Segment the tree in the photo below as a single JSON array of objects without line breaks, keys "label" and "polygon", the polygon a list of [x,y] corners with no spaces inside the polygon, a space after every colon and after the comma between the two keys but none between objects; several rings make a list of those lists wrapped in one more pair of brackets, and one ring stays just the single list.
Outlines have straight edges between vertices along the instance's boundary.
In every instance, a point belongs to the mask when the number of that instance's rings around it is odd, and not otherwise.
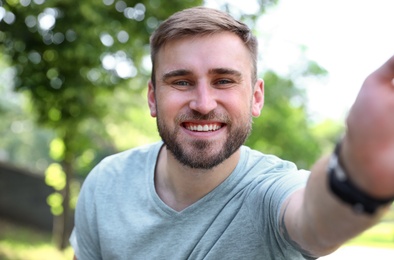
[{"label": "tree", "polygon": [[[52,173],[63,174],[66,181],[55,184],[61,194],[62,206],[56,213],[60,215],[55,220],[54,232],[58,247],[64,249],[67,243],[70,215],[70,184],[78,160],[88,148],[94,147],[94,141],[101,139],[92,137],[85,133],[94,134],[101,137],[107,135],[101,121],[111,105],[107,103],[107,96],[112,94],[115,88],[126,88],[128,79],[135,78],[139,72],[143,76],[144,70],[137,70],[148,50],[148,40],[149,34],[159,22],[175,11],[202,3],[198,0],[180,1],[172,1],[171,6],[165,1],[122,1],[106,0],[102,1],[84,0],[79,1],[67,0],[50,1],[40,0],[9,0],[0,2],[0,42],[3,53],[8,56],[15,71],[15,89],[23,92],[29,97],[33,114],[37,123],[54,130],[57,137],[51,145],[53,158],[59,161],[59,167],[48,168]],[[141,90],[139,86],[128,91],[137,93]],[[88,131],[92,125],[96,126],[95,131]]]}]

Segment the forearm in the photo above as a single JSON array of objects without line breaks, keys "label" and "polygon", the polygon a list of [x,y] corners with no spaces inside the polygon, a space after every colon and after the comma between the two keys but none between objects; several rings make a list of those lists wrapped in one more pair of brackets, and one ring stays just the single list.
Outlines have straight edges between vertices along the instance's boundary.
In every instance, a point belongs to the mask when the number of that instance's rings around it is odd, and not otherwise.
[{"label": "forearm", "polygon": [[308,233],[314,234],[316,241],[319,241],[319,245],[328,248],[334,248],[339,246],[351,238],[357,235],[366,229],[377,223],[381,218],[383,214],[387,211],[386,207],[381,207],[372,215],[356,212],[350,205],[345,203],[332,192],[329,187],[327,170],[329,157],[325,157],[316,163],[312,170],[312,174],[305,193],[303,208],[304,216],[302,219],[309,228]]},{"label": "forearm", "polygon": [[386,210],[383,206],[376,213],[372,215],[356,213],[350,205],[346,204],[333,194],[328,185],[328,176],[327,172],[329,157],[324,157],[317,162],[312,169],[311,175],[304,191],[297,194],[291,200],[300,200],[295,203],[289,203],[288,207],[293,207],[290,211],[298,212],[298,214],[287,214],[287,222],[297,221],[297,223],[290,225],[294,230],[289,230],[290,236],[302,249],[315,256],[325,255],[333,251],[345,242],[371,226],[377,223]]}]

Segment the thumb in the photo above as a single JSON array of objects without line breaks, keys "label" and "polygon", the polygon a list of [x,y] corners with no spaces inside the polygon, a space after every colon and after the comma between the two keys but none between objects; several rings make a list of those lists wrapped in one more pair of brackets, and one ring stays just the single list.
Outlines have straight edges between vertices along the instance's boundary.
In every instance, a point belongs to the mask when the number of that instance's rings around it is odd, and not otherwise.
[{"label": "thumb", "polygon": [[394,55],[389,59],[380,67],[373,73],[376,76],[380,79],[383,80],[387,80],[392,81],[394,78]]}]

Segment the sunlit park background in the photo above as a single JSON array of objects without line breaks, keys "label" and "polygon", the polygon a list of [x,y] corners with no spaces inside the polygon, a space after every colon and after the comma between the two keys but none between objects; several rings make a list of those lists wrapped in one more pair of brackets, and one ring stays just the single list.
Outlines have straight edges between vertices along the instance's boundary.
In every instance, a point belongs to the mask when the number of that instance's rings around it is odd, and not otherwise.
[{"label": "sunlit park background", "polygon": [[[146,86],[150,73],[149,47],[148,43],[149,35],[161,21],[177,10],[202,4],[228,11],[251,26],[262,42],[259,73],[266,83],[266,104],[261,117],[254,120],[253,132],[246,144],[251,147],[295,162],[299,167],[308,169],[321,154],[329,152],[344,129],[343,119],[364,77],[392,54],[394,42],[391,26],[394,22],[391,13],[394,8],[391,0],[364,1],[260,0],[233,1],[193,0],[101,0],[68,0],[60,1],[38,0],[0,0],[0,245],[0,259],[70,259],[73,253],[67,241],[72,226],[73,214],[80,186],[90,169],[105,156],[130,148],[159,140],[154,119],[150,117],[146,101]],[[394,212],[390,211],[380,224],[347,243],[369,247],[394,248]]]}]

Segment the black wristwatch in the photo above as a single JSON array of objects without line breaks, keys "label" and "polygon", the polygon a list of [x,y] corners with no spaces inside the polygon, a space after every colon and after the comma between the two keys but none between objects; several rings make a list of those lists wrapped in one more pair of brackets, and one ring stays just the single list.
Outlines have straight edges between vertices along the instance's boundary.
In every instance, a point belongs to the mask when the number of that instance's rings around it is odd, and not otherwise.
[{"label": "black wristwatch", "polygon": [[385,206],[393,202],[394,198],[380,199],[375,198],[364,192],[354,185],[348,177],[347,172],[340,160],[339,155],[341,147],[341,142],[338,142],[332,155],[331,156],[328,167],[328,181],[330,190],[342,201],[347,204],[351,206],[355,212],[359,214],[362,213],[373,215],[379,207]]}]

